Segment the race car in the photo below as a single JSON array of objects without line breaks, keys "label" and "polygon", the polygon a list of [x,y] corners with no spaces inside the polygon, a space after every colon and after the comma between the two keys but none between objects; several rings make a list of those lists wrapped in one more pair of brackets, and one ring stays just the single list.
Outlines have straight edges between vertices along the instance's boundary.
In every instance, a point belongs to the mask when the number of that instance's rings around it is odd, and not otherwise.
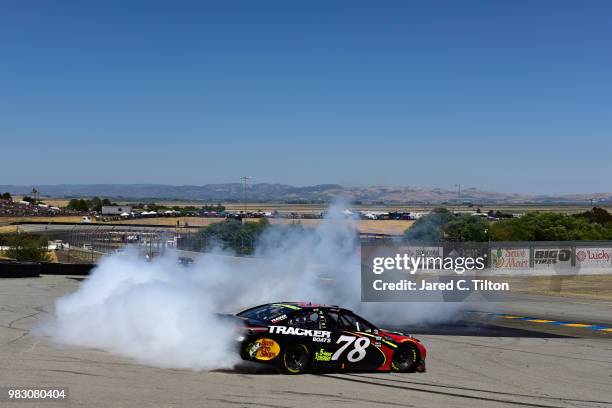
[{"label": "race car", "polygon": [[241,358],[245,360],[275,365],[288,374],[299,374],[314,370],[341,371],[376,371],[425,372],[426,349],[419,340],[411,336],[398,332],[380,329],[349,310],[337,306],[292,302],[282,302],[261,305],[250,308],[234,315],[241,321],[242,332],[238,338]]}]

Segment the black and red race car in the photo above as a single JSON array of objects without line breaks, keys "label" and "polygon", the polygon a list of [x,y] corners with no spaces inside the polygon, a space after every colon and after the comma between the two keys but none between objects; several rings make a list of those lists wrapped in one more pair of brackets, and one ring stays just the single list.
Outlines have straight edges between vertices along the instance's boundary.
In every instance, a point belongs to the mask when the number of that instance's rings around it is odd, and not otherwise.
[{"label": "black and red race car", "polygon": [[363,370],[413,372],[425,372],[426,349],[418,339],[402,333],[380,329],[349,310],[334,306],[308,303],[282,302],[266,304],[250,308],[235,315],[243,322],[243,333],[239,337],[241,357],[245,360],[275,365],[290,374],[298,374],[313,370]]}]

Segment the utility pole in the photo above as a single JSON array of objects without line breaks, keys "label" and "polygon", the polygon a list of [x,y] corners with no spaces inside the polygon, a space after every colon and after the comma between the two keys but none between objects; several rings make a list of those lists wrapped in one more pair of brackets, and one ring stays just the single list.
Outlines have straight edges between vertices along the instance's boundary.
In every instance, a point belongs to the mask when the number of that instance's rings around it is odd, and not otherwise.
[{"label": "utility pole", "polygon": [[455,184],[455,188],[456,186],[458,189],[457,201],[457,205],[460,209],[461,203],[461,184]]},{"label": "utility pole", "polygon": [[247,197],[248,181],[252,178],[248,176],[244,176],[240,178],[243,182],[243,193],[244,217],[246,217],[247,211]]}]

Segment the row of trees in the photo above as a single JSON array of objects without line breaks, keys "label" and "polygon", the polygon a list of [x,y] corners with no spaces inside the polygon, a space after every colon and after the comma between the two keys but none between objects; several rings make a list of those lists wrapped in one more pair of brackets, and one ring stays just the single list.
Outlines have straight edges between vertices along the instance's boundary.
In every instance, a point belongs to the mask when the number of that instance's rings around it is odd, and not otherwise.
[{"label": "row of trees", "polygon": [[67,205],[67,209],[74,211],[84,212],[91,211],[101,211],[103,205],[104,206],[115,205],[108,199],[102,199],[98,197],[95,197],[89,200],[83,199],[71,199]]},{"label": "row of trees", "polygon": [[520,218],[491,223],[490,228],[491,239],[497,241],[557,241],[580,240],[612,240],[612,216],[605,210],[598,207],[580,214],[570,215],[549,212],[543,213],[530,213]]},{"label": "row of trees", "polygon": [[580,240],[612,240],[612,215],[604,209],[595,207],[591,210],[578,214],[571,215],[549,212],[535,212],[527,214],[522,217],[490,222],[481,217],[469,215],[456,215],[444,208],[435,209],[428,215],[417,220],[413,226],[405,232],[404,237],[412,241],[421,242],[460,242],[513,241],[557,241]]}]

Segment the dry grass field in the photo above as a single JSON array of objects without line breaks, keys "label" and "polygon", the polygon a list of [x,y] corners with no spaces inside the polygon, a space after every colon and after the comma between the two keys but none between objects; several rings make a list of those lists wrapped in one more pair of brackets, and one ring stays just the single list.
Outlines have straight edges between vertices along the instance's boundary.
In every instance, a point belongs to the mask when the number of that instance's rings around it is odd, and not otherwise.
[{"label": "dry grass field", "polygon": [[31,222],[29,221],[38,222],[60,222],[81,223],[82,217],[80,216],[42,216],[38,217],[0,217],[0,226],[5,225],[16,222]]},{"label": "dry grass field", "polygon": [[[412,225],[415,221],[403,220],[356,220],[358,229],[362,233],[384,234],[397,235],[401,234]],[[131,220],[117,221],[118,223],[139,224],[154,224],[161,225],[176,226],[178,221],[179,226],[201,227],[225,220],[222,218],[181,217],[162,217],[160,218],[151,218]],[[318,219],[295,219],[273,218],[269,222],[274,225],[286,225],[298,223],[306,227],[315,227],[322,221]],[[247,222],[257,222],[259,219],[247,219]]]},{"label": "dry grass field", "polygon": [[[112,223],[135,224],[141,225],[148,224],[175,226],[186,227],[203,227],[214,223],[223,221],[223,218],[183,217],[159,217],[155,218],[147,218],[112,221]],[[362,233],[398,235],[401,234],[412,225],[415,221],[405,220],[356,220],[358,229]],[[81,217],[77,216],[60,216],[56,217],[0,217],[0,233],[8,233],[16,231],[16,226],[8,224],[14,222],[26,222],[30,221],[43,222],[68,222],[77,224],[81,224]],[[306,227],[315,227],[322,221],[318,219],[289,219],[280,218],[269,220],[273,225],[285,225],[299,223]],[[255,222],[259,219],[248,219],[247,222]],[[92,223],[101,224],[93,219]]]},{"label": "dry grass field", "polygon": [[[112,221],[114,223],[141,224],[152,224],[172,226],[178,226],[203,227],[223,220],[218,218],[184,217],[161,217],[141,219]],[[583,205],[554,206],[540,205],[507,205],[483,206],[480,210],[485,213],[490,210],[514,213],[523,213],[533,211],[547,211],[567,213],[575,213],[587,210],[589,206],[587,202]],[[360,232],[365,233],[399,235],[412,225],[414,221],[394,220],[359,220],[358,227]],[[327,206],[320,204],[293,204],[271,203],[247,203],[245,208],[249,211],[278,211],[287,214],[291,212],[317,214],[323,212]],[[59,216],[57,217],[0,217],[0,233],[8,233],[16,231],[16,227],[8,224],[19,221],[60,222],[81,223],[81,216]],[[432,205],[411,206],[395,205],[367,206],[358,205],[350,207],[355,211],[398,211],[421,212],[429,211],[436,206]],[[189,200],[155,200],[156,203],[168,206],[203,206],[206,202]],[[272,224],[288,224],[298,222],[305,226],[315,226],[321,221],[317,219],[271,219]],[[47,204],[62,207],[66,206],[69,200],[64,198],[43,198]],[[245,209],[244,203],[222,203],[230,211],[241,211]],[[454,209],[464,212],[472,212],[477,208],[460,207]],[[118,204],[128,204],[137,200],[118,201]],[[607,209],[612,211],[612,207]]]},{"label": "dry grass field", "polygon": [[200,227],[207,226],[214,223],[219,222],[224,220],[224,218],[214,218],[192,217],[158,217],[154,218],[144,218],[112,221],[112,223],[125,224],[135,224],[140,225],[147,224],[151,224],[169,226],[178,226],[182,227],[186,226],[195,227]]},{"label": "dry grass field", "polygon": [[4,226],[0,226],[0,234],[6,234],[13,233],[17,231],[17,226],[11,225],[2,225]]},{"label": "dry grass field", "polygon": [[577,298],[607,300],[612,300],[612,274],[586,275],[563,275],[541,276],[488,276],[487,279],[499,282],[508,282],[512,292],[551,296],[559,296],[571,298]]},{"label": "dry grass field", "polygon": [[527,291],[529,293],[540,294],[554,296],[562,296],[576,298],[585,298],[607,300],[612,300],[612,275],[575,275],[573,276],[536,276],[528,278]]},{"label": "dry grass field", "polygon": [[[484,205],[480,207],[484,213],[490,210],[516,213],[522,213],[536,211],[544,211],[568,213],[576,213],[590,209],[589,203],[585,202],[584,204],[560,205],[530,204],[508,204]],[[285,213],[295,212],[306,213],[319,213],[325,210],[326,204],[296,204],[274,203],[246,203],[247,211],[277,211]],[[424,212],[440,206],[439,204],[431,205],[426,204],[416,205],[389,204],[387,205],[354,205],[350,207],[356,211],[399,211]],[[152,201],[160,205],[185,207],[190,206],[200,207],[207,204],[216,204],[218,203],[196,200],[180,200],[111,200],[121,205],[139,202],[148,202]],[[53,198],[43,197],[42,200],[46,203],[53,206],[64,207],[68,204],[69,199],[63,198]],[[229,211],[241,211],[245,209],[245,204],[240,202],[222,203]],[[452,205],[445,205],[445,207],[467,212],[476,211],[476,206],[469,208],[464,206],[456,208]],[[612,206],[604,206],[608,211],[612,211]],[[15,199],[22,199],[18,195]]]}]

